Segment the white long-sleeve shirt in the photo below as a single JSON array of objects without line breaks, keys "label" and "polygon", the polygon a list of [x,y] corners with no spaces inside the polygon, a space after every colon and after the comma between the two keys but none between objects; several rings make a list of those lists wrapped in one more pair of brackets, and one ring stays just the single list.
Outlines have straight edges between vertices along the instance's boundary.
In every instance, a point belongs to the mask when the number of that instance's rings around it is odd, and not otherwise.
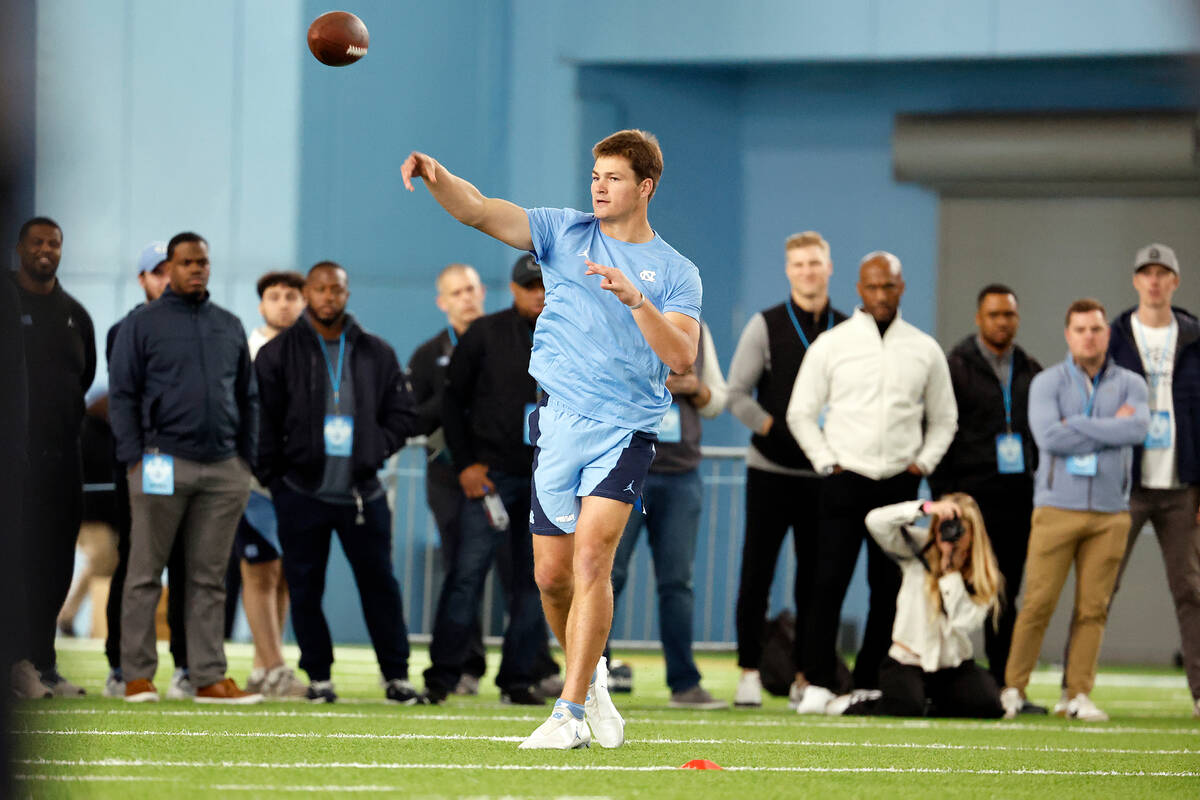
[{"label": "white long-sleeve shirt", "polygon": [[[788,427],[820,475],[836,465],[876,480],[894,476],[915,462],[926,475],[935,468],[953,440],[957,425],[957,408],[945,355],[934,339],[901,319],[899,311],[881,338],[874,318],[859,308],[851,317],[814,341],[801,365],[786,416]],[[817,420],[825,409],[824,428]]]},{"label": "white long-sleeve shirt", "polygon": [[[974,655],[970,635],[981,628],[990,612],[990,607],[975,602],[968,592],[961,571],[944,573],[938,580],[942,608],[934,607],[927,589],[927,571],[912,550],[924,548],[931,535],[928,528],[909,527],[922,515],[920,500],[899,503],[874,509],[866,517],[867,528],[880,547],[896,558],[902,570],[902,584],[897,596],[892,645],[888,655],[901,663],[920,667],[927,672],[956,667]],[[912,542],[911,547],[904,537],[905,528]]]}]

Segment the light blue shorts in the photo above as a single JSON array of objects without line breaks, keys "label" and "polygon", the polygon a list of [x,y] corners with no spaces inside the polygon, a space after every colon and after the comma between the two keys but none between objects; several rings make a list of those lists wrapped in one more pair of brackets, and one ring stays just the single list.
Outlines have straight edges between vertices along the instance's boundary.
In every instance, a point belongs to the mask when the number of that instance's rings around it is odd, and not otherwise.
[{"label": "light blue shorts", "polygon": [[635,505],[639,502],[645,477],[654,458],[656,435],[622,428],[581,416],[554,398],[546,397],[530,416],[530,440],[534,447],[530,528],[534,534],[555,535],[574,533],[581,506],[579,497],[600,496]]}]

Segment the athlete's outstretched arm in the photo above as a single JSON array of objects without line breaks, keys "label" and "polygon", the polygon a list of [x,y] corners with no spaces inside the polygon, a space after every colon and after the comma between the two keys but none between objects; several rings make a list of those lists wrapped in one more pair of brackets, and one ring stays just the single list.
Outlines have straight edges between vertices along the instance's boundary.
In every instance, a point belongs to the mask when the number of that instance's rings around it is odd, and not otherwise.
[{"label": "athlete's outstretched arm", "polygon": [[471,183],[451,173],[430,155],[413,151],[401,166],[401,176],[406,189],[413,191],[412,178],[421,178],[437,202],[458,221],[475,228],[517,249],[532,250],[533,244],[528,218],[524,209],[506,200],[486,197]]},{"label": "athlete's outstretched arm", "polygon": [[613,292],[620,301],[631,308],[634,319],[650,347],[671,370],[680,374],[686,373],[695,362],[700,334],[700,324],[697,320],[685,314],[673,311],[664,313],[651,304],[620,270],[586,260],[588,275],[602,275],[601,288]]}]

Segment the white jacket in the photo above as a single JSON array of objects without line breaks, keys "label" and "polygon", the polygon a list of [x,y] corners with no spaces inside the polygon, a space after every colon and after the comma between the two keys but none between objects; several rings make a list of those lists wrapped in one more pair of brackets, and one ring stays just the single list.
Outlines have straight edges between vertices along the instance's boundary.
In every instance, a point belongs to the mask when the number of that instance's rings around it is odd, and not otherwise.
[{"label": "white jacket", "polygon": [[[901,319],[899,311],[882,338],[872,317],[859,308],[852,316],[815,340],[802,361],[785,420],[819,475],[835,465],[876,480],[897,475],[913,462],[926,474],[931,473],[946,452],[956,433],[957,408],[945,355],[934,339]],[[817,420],[824,408],[825,414],[823,430]]]},{"label": "white jacket", "polygon": [[[928,528],[910,527],[922,515],[920,499],[895,504],[874,509],[866,517],[867,528],[880,547],[899,562],[902,573],[902,584],[897,596],[892,646],[888,654],[899,662],[920,667],[927,672],[956,667],[974,655],[970,635],[982,627],[990,611],[989,607],[976,603],[967,591],[962,574],[956,571],[942,575],[938,582],[944,610],[933,608],[926,587],[928,574],[922,562],[914,555],[913,546],[918,550],[924,547],[931,535]],[[908,531],[913,547],[904,538],[903,530]]]}]

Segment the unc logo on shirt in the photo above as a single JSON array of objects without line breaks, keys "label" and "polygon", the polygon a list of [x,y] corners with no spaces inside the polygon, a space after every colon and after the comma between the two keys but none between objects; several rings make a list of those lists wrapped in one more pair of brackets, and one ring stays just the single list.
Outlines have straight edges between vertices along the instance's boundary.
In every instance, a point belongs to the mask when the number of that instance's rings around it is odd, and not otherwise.
[{"label": "unc logo on shirt", "polygon": [[651,282],[655,282],[656,278],[656,272],[649,270],[642,270],[639,274],[639,278],[643,281],[650,283]]}]

